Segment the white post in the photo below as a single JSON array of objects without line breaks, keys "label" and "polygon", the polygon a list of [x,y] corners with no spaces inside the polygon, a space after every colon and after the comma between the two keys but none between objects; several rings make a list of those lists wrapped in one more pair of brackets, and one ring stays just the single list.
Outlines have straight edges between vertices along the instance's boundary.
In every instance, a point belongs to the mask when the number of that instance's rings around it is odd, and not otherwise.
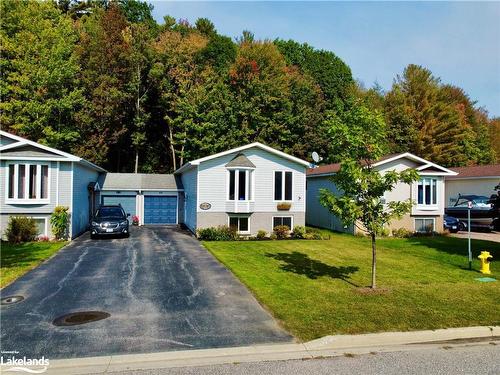
[{"label": "white post", "polygon": [[472,206],[472,202],[469,201],[468,204],[468,252],[469,266],[469,270],[472,270],[472,262],[471,243],[471,235],[470,230],[471,232],[470,217],[470,213]]}]

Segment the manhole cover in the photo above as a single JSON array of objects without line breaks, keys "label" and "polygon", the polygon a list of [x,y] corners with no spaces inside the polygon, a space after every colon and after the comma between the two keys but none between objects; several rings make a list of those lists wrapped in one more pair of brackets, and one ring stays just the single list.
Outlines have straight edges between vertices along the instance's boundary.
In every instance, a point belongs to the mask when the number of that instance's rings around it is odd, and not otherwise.
[{"label": "manhole cover", "polygon": [[20,302],[24,300],[24,297],[22,296],[7,296],[9,297],[2,298],[1,301],[1,305],[7,305],[14,304]]},{"label": "manhole cover", "polygon": [[70,326],[83,324],[97,321],[108,318],[110,315],[109,313],[98,311],[85,311],[81,312],[76,312],[64,315],[55,319],[53,322],[54,325],[59,326]]}]

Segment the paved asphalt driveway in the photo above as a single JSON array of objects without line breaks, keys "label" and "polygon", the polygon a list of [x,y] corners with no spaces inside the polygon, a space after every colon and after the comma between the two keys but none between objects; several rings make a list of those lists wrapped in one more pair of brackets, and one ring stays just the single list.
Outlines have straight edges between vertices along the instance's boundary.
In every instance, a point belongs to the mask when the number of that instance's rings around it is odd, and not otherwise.
[{"label": "paved asphalt driveway", "polygon": [[[12,295],[23,295],[25,301],[1,307],[1,351],[17,350],[18,356],[56,358],[91,356],[121,353],[132,353],[234,346],[291,341],[292,337],[282,330],[242,284],[190,235],[176,228],[158,227],[134,227],[130,239],[109,239],[91,240],[87,234],[75,240],[50,260],[2,290],[2,298]],[[70,327],[53,326],[52,321],[65,313],[97,309],[112,314],[108,319]]]}]

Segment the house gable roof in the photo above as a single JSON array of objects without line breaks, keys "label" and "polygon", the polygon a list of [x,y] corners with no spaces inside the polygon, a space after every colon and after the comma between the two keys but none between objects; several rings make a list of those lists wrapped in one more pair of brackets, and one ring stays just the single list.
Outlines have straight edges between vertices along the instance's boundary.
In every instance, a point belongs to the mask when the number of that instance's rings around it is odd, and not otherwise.
[{"label": "house gable roof", "polygon": [[100,190],[123,190],[127,191],[150,190],[150,191],[154,190],[158,191],[165,190],[182,190],[183,188],[182,183],[179,177],[172,174],[153,174],[131,173],[106,173],[99,177],[98,182]]},{"label": "house gable roof", "polygon": [[258,148],[279,156],[285,159],[289,160],[306,167],[310,167],[311,163],[283,152],[275,149],[271,147],[258,142],[253,143],[249,144],[222,152],[188,162],[174,172],[174,174],[181,174],[186,171],[190,169],[194,166],[196,166],[205,161],[213,159],[234,153],[238,153],[245,150],[252,148]]},{"label": "house gable roof", "polygon": [[48,146],[43,145],[4,131],[0,130],[0,135],[2,139],[2,146],[0,146],[0,159],[7,160],[49,160],[68,161],[80,163],[90,168],[101,172],[105,172],[104,169],[84,159],[79,157]]},{"label": "house gable roof", "polygon": [[[454,176],[458,173],[434,163],[407,152],[405,153],[387,155],[374,162],[372,165],[375,167],[381,167],[384,165],[400,159],[407,159],[421,165],[415,168],[419,173],[427,175],[450,176]],[[308,169],[307,172],[307,177],[324,176],[331,175],[339,171],[341,163],[335,163]]]}]

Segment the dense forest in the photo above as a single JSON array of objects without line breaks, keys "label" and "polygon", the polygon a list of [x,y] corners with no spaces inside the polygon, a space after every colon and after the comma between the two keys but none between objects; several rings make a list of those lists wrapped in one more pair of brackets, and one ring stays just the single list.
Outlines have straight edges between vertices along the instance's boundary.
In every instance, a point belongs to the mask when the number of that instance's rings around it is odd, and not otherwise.
[{"label": "dense forest", "polygon": [[318,151],[326,161],[338,161],[330,151],[332,122],[349,122],[349,116],[378,116],[388,129],[384,147],[388,153],[409,151],[447,166],[456,166],[493,163],[500,158],[500,118],[492,119],[460,88],[443,82],[425,67],[410,65],[395,78],[392,88],[385,93],[378,85],[368,89],[354,80],[350,68],[332,52],[321,50],[290,40],[256,40],[251,32],[245,31],[235,40],[219,34],[210,19],[200,18],[193,24],[167,16],[160,25],[152,17],[152,5],[135,0],[89,1],[60,0],[56,2],[2,1],[1,10],[0,117],[2,128],[33,140],[79,155],[112,171],[170,172],[189,160],[254,141],[258,141],[308,160],[312,151]]}]

